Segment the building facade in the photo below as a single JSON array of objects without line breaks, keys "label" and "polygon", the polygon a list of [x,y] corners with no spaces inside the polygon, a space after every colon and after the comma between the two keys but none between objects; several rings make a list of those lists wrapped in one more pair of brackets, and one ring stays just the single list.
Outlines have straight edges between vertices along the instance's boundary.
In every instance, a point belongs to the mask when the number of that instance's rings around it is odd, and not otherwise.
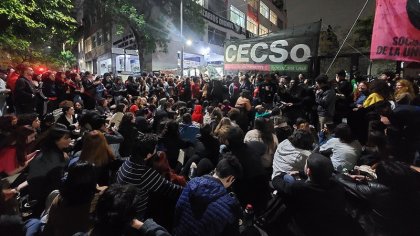
[{"label": "building facade", "polygon": [[[181,63],[180,59],[182,50],[184,54],[184,75],[195,75],[200,73],[200,68],[212,65],[221,75],[223,71],[223,60],[224,50],[223,45],[225,40],[242,39],[261,36],[286,28],[287,24],[287,16],[282,6],[283,1],[275,0],[197,0],[198,4],[202,6],[201,16],[205,22],[203,34],[184,32],[181,38],[179,34],[170,34],[166,52],[157,49],[155,53],[145,56],[144,61],[140,61],[137,52],[137,47],[134,37],[131,32],[117,28],[101,9],[81,8],[83,14],[79,14],[79,20],[83,25],[83,34],[78,43],[78,63],[81,71],[91,71],[97,74],[103,74],[107,72],[124,74],[140,73],[140,63],[146,71],[163,71],[167,73],[180,74]],[[179,29],[181,27],[173,25],[171,27]]]}]

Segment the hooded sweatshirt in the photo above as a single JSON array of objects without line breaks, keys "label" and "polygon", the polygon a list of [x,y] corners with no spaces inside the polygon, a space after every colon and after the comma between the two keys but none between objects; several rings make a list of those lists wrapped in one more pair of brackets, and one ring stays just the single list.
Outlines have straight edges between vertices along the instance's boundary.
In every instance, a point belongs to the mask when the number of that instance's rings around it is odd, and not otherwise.
[{"label": "hooded sweatshirt", "polygon": [[195,235],[206,235],[210,236],[215,235],[221,235],[222,233],[228,225],[237,223],[238,218],[236,209],[239,209],[239,205],[236,199],[230,195],[221,182],[217,179],[211,176],[205,176],[201,177],[193,178],[184,189],[176,205],[175,216],[175,222],[174,235],[180,235],[184,236]]},{"label": "hooded sweatshirt", "polygon": [[195,105],[194,110],[192,116],[192,120],[200,124],[204,123],[203,122],[202,106],[200,105]]}]

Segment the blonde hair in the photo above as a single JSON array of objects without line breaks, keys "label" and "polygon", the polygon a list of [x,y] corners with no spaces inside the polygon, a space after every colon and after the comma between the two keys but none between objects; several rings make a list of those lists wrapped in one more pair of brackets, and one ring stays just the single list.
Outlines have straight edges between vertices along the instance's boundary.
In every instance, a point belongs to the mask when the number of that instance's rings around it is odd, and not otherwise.
[{"label": "blonde hair", "polygon": [[223,117],[218,124],[215,129],[214,132],[215,135],[218,136],[221,129],[225,127],[231,127],[232,125],[231,119],[227,117]]},{"label": "blonde hair", "polygon": [[109,163],[111,161],[116,159],[112,151],[107,142],[103,133],[97,130],[94,130],[88,133],[87,133],[84,139],[80,157],[80,160],[88,162],[97,166],[103,166]]},{"label": "blonde hair", "polygon": [[405,79],[401,79],[396,82],[399,83],[403,86],[402,87],[400,90],[396,90],[394,96],[396,101],[397,101],[401,100],[404,96],[408,95],[408,97],[410,101],[414,99],[416,95],[415,94],[413,86],[411,82]]}]

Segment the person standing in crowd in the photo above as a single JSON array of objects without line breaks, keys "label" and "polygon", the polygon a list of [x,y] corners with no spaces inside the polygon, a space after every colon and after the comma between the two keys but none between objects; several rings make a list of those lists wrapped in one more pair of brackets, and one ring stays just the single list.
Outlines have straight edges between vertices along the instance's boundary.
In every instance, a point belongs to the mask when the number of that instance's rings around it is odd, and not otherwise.
[{"label": "person standing in crowd", "polygon": [[258,91],[259,91],[258,95],[261,103],[267,104],[266,105],[266,107],[271,109],[272,108],[272,104],[274,100],[274,96],[276,91],[277,91],[277,86],[273,81],[273,79],[271,75],[269,74],[265,74],[264,77],[264,81],[258,85]]},{"label": "person standing in crowd", "polygon": [[177,87],[179,94],[180,101],[181,100],[186,102],[189,103],[192,97],[192,86],[190,78],[191,77],[187,77],[185,80],[178,83]]},{"label": "person standing in crowd", "polygon": [[7,88],[6,87],[6,74],[2,72],[0,72],[0,116],[2,116],[6,114],[7,105],[6,101],[7,95],[8,97],[11,92],[11,90]]},{"label": "person standing in crowd", "polygon": [[340,123],[346,121],[348,117],[351,110],[351,102],[352,100],[351,95],[353,91],[353,88],[350,82],[346,80],[346,72],[343,70],[341,70],[336,73],[336,81],[335,90],[336,94],[335,109],[334,119],[335,123]]},{"label": "person standing in crowd", "polygon": [[321,75],[316,78],[316,102],[318,106],[317,110],[319,118],[319,129],[322,129],[326,123],[334,121],[333,120],[333,119],[335,112],[335,107],[336,95],[335,91],[331,88],[330,83],[327,76],[325,75]]},{"label": "person standing in crowd", "polygon": [[58,108],[58,92],[56,80],[56,76],[55,72],[51,71],[44,73],[42,77],[43,84],[42,89],[43,94],[48,98],[47,112],[51,112]]},{"label": "person standing in crowd", "polygon": [[82,82],[81,75],[78,73],[72,73],[70,74],[70,78],[74,83],[74,95],[73,102],[83,102],[84,90],[83,84]]},{"label": "person standing in crowd", "polygon": [[31,113],[35,113],[36,103],[35,97],[36,97],[34,85],[32,83],[32,77],[34,73],[33,68],[28,65],[21,65],[19,69],[20,74],[19,78],[16,82],[16,89],[14,94],[14,98],[16,109],[16,113],[18,114]]},{"label": "person standing in crowd", "polygon": [[374,80],[370,85],[370,94],[363,103],[363,108],[367,108],[373,105],[378,102],[385,100],[387,101],[388,100],[390,96],[391,90],[386,81],[382,80],[378,79],[380,80]]},{"label": "person standing in crowd", "polygon": [[96,87],[98,84],[98,82],[93,80],[93,76],[90,72],[86,71],[84,75],[82,80],[82,84],[84,89],[84,104],[86,109],[90,110],[95,108],[96,100],[95,102]]},{"label": "person standing in crowd", "polygon": [[233,104],[236,102],[239,97],[240,93],[240,86],[241,86],[239,82],[239,76],[234,76],[233,81],[230,83],[229,87],[229,91],[230,103]]},{"label": "person standing in crowd", "polygon": [[354,108],[353,110],[355,111],[362,107],[364,102],[368,96],[369,95],[368,84],[366,81],[362,81],[357,85],[357,89],[353,92],[353,102],[352,107]]},{"label": "person standing in crowd", "polygon": [[416,96],[411,82],[407,80],[403,79],[399,80],[398,80],[396,84],[394,97],[397,104],[408,105],[410,105],[413,100],[414,100]]}]

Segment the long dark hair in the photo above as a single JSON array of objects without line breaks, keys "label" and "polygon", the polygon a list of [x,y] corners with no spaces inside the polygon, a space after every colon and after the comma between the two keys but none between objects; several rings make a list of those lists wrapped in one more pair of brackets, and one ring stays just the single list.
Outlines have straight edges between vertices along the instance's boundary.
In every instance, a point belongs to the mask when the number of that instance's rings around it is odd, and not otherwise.
[{"label": "long dark hair", "polygon": [[31,126],[27,125],[19,127],[16,131],[16,156],[18,163],[20,166],[24,166],[26,160],[27,150],[27,145],[28,147],[27,140],[28,136],[35,133],[35,131]]},{"label": "long dark hair", "polygon": [[371,92],[372,93],[376,92],[377,94],[381,95],[384,99],[385,100],[389,99],[391,91],[386,81],[378,79],[376,80],[375,80],[370,84],[370,88]]},{"label": "long dark hair", "polygon": [[60,124],[56,124],[50,128],[41,136],[37,142],[37,147],[40,147],[42,152],[47,152],[53,150],[57,150],[58,148],[56,144],[56,142],[66,135],[70,135],[70,131],[64,125]]},{"label": "long dark hair", "polygon": [[119,127],[120,130],[126,130],[135,126],[135,124],[131,122],[134,117],[134,114],[130,112],[124,114],[121,120]]},{"label": "long dark hair", "polygon": [[168,120],[166,123],[162,132],[161,135],[162,138],[179,138],[179,125],[176,121],[172,120]]},{"label": "long dark hair", "polygon": [[96,209],[94,229],[91,234],[95,236],[123,235],[130,226],[132,220],[136,215],[136,207],[141,200],[136,187],[129,185],[118,185],[116,184],[111,186],[99,197]]},{"label": "long dark hair", "polygon": [[65,204],[69,206],[74,206],[89,203],[92,199],[96,191],[96,183],[95,170],[93,165],[85,161],[79,161],[69,167],[67,175],[60,189],[60,194],[63,199]]},{"label": "long dark hair", "polygon": [[342,123],[338,125],[337,126],[335,129],[335,137],[339,138],[341,142],[346,143],[352,143],[354,140],[354,136],[353,138],[352,133],[350,127],[350,126],[344,123]]}]

